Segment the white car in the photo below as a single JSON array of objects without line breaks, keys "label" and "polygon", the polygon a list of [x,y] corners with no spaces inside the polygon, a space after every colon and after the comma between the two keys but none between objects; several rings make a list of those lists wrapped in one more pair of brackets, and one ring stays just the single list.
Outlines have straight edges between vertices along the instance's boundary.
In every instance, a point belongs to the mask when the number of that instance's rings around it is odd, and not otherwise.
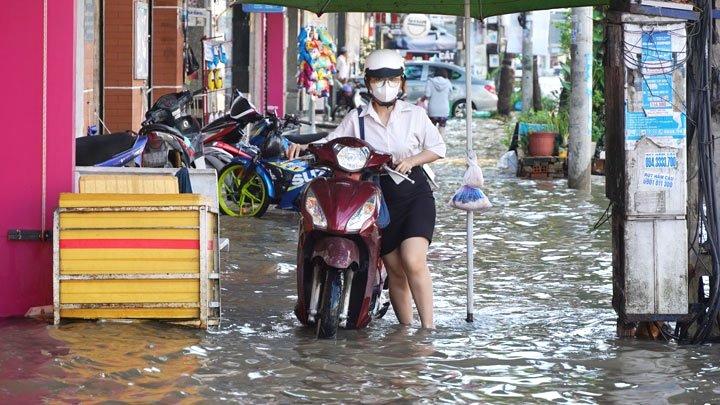
[{"label": "white car", "polygon": [[[406,63],[405,73],[407,82],[408,101],[412,102],[425,95],[425,87],[429,78],[435,75],[439,69],[445,69],[448,73],[453,86],[450,99],[451,113],[453,117],[465,117],[465,111],[466,90],[465,83],[465,69],[454,64],[434,62],[419,62],[411,61]],[[498,98],[495,92],[495,86],[492,81],[472,78],[473,94],[473,106],[476,111],[496,111]]]}]

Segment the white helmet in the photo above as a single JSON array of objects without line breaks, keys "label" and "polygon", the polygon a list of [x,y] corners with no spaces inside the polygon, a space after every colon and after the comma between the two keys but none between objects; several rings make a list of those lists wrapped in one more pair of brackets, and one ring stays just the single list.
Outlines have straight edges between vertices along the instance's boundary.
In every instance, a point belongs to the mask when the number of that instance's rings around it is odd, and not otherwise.
[{"label": "white helmet", "polygon": [[396,51],[388,49],[380,49],[370,53],[366,59],[365,64],[365,76],[383,78],[400,76],[404,74],[404,59]]}]

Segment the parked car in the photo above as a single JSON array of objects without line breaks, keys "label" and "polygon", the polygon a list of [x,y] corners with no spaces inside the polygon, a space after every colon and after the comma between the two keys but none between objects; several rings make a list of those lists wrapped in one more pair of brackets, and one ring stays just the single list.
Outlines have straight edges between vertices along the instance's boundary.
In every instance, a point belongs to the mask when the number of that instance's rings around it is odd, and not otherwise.
[{"label": "parked car", "polygon": [[[405,73],[407,80],[407,100],[413,102],[425,94],[425,87],[428,79],[436,74],[439,69],[445,69],[448,73],[453,86],[450,102],[452,117],[465,117],[465,111],[466,90],[465,83],[465,69],[453,64],[437,62],[410,61],[406,63]],[[497,98],[494,81],[472,78],[473,108],[478,111],[497,111]]]}]

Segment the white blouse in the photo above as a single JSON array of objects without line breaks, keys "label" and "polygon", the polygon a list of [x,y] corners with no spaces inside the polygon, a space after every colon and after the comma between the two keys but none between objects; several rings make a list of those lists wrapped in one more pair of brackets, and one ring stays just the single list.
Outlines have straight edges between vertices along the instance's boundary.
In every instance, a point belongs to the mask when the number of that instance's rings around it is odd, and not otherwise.
[{"label": "white blouse", "polygon": [[[437,128],[433,125],[424,109],[404,101],[398,100],[389,118],[387,126],[383,125],[375,109],[369,103],[363,107],[360,117],[364,117],[365,133],[365,140],[379,152],[391,154],[395,163],[428,150],[433,152],[442,158],[446,156],[446,145]],[[336,129],[324,139],[329,140],[341,137],[360,137],[358,112],[355,108],[348,114]]]}]

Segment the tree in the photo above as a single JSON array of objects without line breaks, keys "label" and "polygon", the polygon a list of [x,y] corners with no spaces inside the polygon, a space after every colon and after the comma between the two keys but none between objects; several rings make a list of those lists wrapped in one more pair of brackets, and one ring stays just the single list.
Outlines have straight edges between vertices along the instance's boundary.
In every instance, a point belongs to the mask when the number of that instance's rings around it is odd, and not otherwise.
[{"label": "tree", "polygon": [[500,72],[500,77],[498,85],[498,114],[505,116],[509,115],[513,109],[512,102],[512,96],[514,88],[515,74],[512,66],[512,62],[515,56],[514,54],[505,52],[503,55]]}]

